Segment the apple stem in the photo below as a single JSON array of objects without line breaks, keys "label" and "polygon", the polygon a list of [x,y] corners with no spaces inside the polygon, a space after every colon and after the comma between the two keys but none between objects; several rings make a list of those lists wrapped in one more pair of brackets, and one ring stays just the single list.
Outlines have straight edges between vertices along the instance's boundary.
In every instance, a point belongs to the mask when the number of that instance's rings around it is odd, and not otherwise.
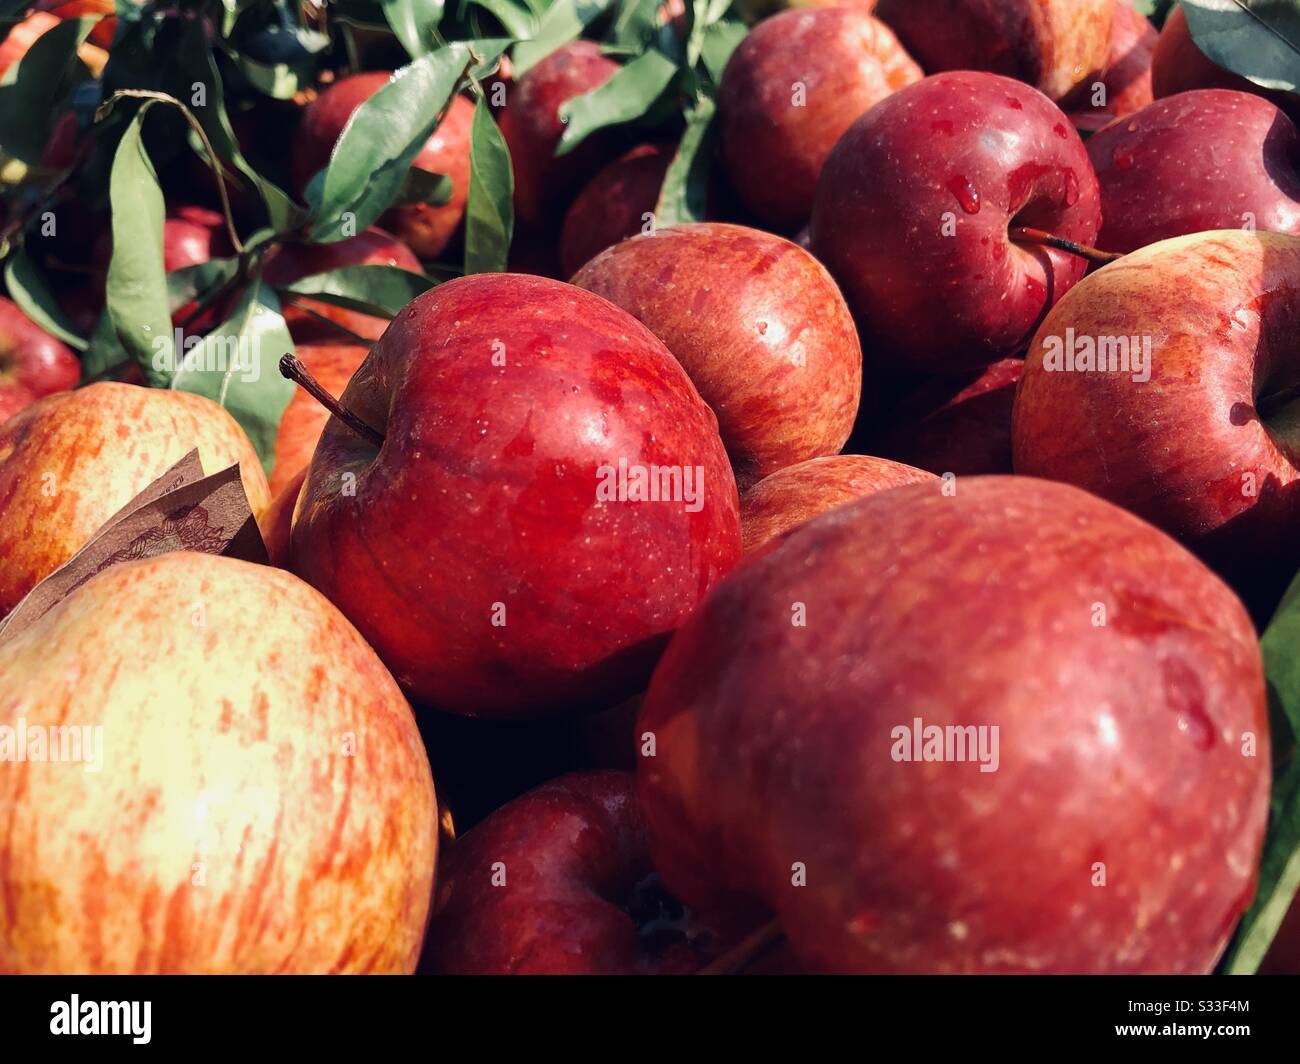
[{"label": "apple stem", "polygon": [[301,387],[306,391],[332,414],[360,436],[378,447],[382,447],[385,441],[384,436],[345,407],[319,384],[301,361],[291,354],[284,354],[280,360],[279,365],[281,374]]},{"label": "apple stem", "polygon": [[1092,262],[1105,264],[1123,257],[1121,253],[1110,253],[1064,238],[1043,230],[1016,226],[1009,231],[1010,238],[1014,241],[1038,244],[1053,247],[1087,259]]},{"label": "apple stem", "polygon": [[772,949],[784,938],[784,933],[775,919],[758,928],[730,950],[699,971],[698,975],[724,975],[737,974]]}]

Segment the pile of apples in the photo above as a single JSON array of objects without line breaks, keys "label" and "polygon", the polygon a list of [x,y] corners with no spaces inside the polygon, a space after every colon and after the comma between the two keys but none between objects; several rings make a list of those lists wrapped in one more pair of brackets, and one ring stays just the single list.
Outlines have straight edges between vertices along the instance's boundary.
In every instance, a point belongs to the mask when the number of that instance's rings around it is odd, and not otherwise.
[{"label": "pile of apples", "polygon": [[[144,551],[105,568],[0,644],[0,727],[103,727],[103,762],[94,769],[9,756],[0,761],[0,972],[879,973],[1210,973],[1256,894],[1274,768],[1292,741],[1271,730],[1259,635],[1300,565],[1300,156],[1296,98],[1223,69],[1198,48],[1178,7],[1160,29],[1123,0],[795,0],[742,8],[752,26],[729,57],[717,92],[716,161],[704,220],[656,228],[653,217],[677,144],[611,126],[557,157],[565,104],[610,82],[621,65],[592,39],[566,42],[504,86],[496,117],[512,160],[516,230],[509,271],[440,282],[388,320],[324,301],[285,308],[298,363],[334,401],[298,392],[283,413],[269,460],[221,403],[123,375],[87,382],[74,351],[0,297],[0,619],[193,448],[209,473],[237,464],[271,564],[182,550]],[[412,165],[452,178],[444,203],[403,203],[349,241],[276,247],[265,268],[276,285],[343,267],[380,264],[420,272],[464,235],[474,105],[458,97]],[[387,69],[341,75],[277,112],[268,138],[301,199],[360,104],[389,82]],[[190,202],[171,194],[162,240],[168,272],[229,254],[229,219],[198,170]],[[70,319],[98,320],[112,239],[88,213],[79,270],[57,293]],[[1120,371],[1055,364],[1055,345],[1117,346],[1136,359]],[[1300,921],[1278,940],[1276,968],[1300,961]]]}]

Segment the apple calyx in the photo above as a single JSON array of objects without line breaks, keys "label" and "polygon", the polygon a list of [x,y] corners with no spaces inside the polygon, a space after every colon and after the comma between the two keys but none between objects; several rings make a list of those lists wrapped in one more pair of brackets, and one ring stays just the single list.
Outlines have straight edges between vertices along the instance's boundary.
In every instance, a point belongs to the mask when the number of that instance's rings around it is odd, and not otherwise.
[{"label": "apple calyx", "polygon": [[736,945],[695,974],[700,975],[729,975],[738,974],[780,944],[785,936],[777,920],[773,919],[754,930]]},{"label": "apple calyx", "polygon": [[384,446],[385,436],[345,407],[319,384],[301,361],[291,354],[284,354],[279,362],[280,374],[301,387],[332,414],[357,434],[378,448]]},{"label": "apple calyx", "polygon": [[1009,237],[1014,242],[1032,243],[1053,247],[1081,257],[1093,262],[1103,264],[1114,261],[1122,257],[1121,253],[1108,252],[1061,237],[1046,231],[1027,227],[1014,227],[1009,230]]}]

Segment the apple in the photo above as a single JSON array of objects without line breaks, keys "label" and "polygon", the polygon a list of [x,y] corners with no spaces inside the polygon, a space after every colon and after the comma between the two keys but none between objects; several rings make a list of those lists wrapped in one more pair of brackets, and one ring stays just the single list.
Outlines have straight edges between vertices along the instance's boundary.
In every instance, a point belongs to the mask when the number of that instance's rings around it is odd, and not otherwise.
[{"label": "apple", "polygon": [[80,361],[62,342],[47,333],[25,315],[17,305],[7,298],[0,297],[0,424],[42,397],[75,387],[80,377]]},{"label": "apple", "polygon": [[1168,16],[1162,28],[1154,51],[1152,63],[1152,86],[1155,97],[1161,98],[1196,89],[1227,89],[1261,94],[1265,91],[1246,78],[1223,68],[1206,56],[1193,40],[1182,6],[1175,6]]},{"label": "apple", "polygon": [[598,253],[626,238],[653,227],[654,214],[665,174],[675,155],[676,144],[644,144],[637,146],[604,167],[587,183],[566,212],[559,240],[560,265],[564,277],[568,278]]},{"label": "apple", "polygon": [[40,0],[32,10],[39,12],[48,12],[60,20],[99,16],[99,20],[91,30],[86,40],[102,49],[111,49],[117,28],[116,8],[114,0]]},{"label": "apple", "polygon": [[[1078,128],[1095,131],[1114,118],[1138,111],[1153,101],[1152,62],[1159,33],[1147,17],[1122,2],[1116,3],[1106,64],[1097,81],[1081,83],[1062,104]],[[1103,91],[1100,101],[1094,96],[1099,87]]]},{"label": "apple", "polygon": [[258,526],[270,564],[283,569],[292,569],[290,549],[292,524],[297,501],[306,478],[307,469],[305,465],[274,495],[270,504],[258,518]]},{"label": "apple", "polygon": [[640,688],[671,631],[741,554],[737,492],[715,418],[666,348],[631,316],[588,292],[556,281],[519,274],[478,274],[450,281],[418,297],[400,312],[344,391],[341,404],[383,438],[382,447],[331,418],[316,448],[291,536],[294,570],[327,595],[357,626],[415,701],[475,717],[526,718],[610,705]]},{"label": "apple", "polygon": [[1084,275],[1088,261],[1065,251],[1012,240],[1009,227],[1036,228],[1090,246],[1101,223],[1097,182],[1085,147],[1066,116],[1041,93],[1012,79],[982,72],[956,72],[932,76],[887,98],[852,124],[828,156],[817,186],[811,230],[813,251],[839,280],[863,330],[863,346],[892,370],[950,374],[980,367],[1021,350],[1048,309]]},{"label": "apple", "polygon": [[849,436],[862,392],[862,357],[853,320],[833,279],[811,254],[786,239],[750,228],[720,223],[696,223],[663,229],[616,244],[583,267],[572,282],[614,302],[645,324],[672,351],[715,414],[742,488],[786,465],[837,452]]},{"label": "apple", "polygon": [[[1031,345],[1013,411],[1013,459],[1016,472],[1076,484],[1145,518],[1213,561],[1256,608],[1266,605],[1257,595],[1277,598],[1300,564],[1300,547],[1294,533],[1300,514],[1295,367],[1290,338],[1300,322],[1300,237],[1232,230],[1188,235],[1142,248],[1092,275],[1051,312]],[[1103,354],[1098,369],[1080,361],[1090,347]]]},{"label": "apple", "polygon": [[925,4],[910,0],[878,0],[876,15],[894,29],[906,49],[928,73],[958,70],[982,70],[1014,78],[1034,86],[1056,101],[1064,98],[1076,85],[1095,76],[1106,66],[1116,0],[929,0]]},{"label": "apple", "polygon": [[[278,244],[266,257],[264,275],[267,282],[276,287],[288,286],[306,277],[350,266],[379,265],[396,267],[415,273],[423,272],[421,263],[412,250],[393,235],[377,227],[372,227],[353,237],[327,244]],[[345,341],[348,333],[365,340],[377,340],[387,326],[387,320],[309,298],[297,298],[291,302],[286,300],[283,307],[285,320],[295,338],[319,335],[323,322],[333,322],[343,328],[334,330],[334,340]]]},{"label": "apple", "polygon": [[1024,366],[1024,360],[1009,357],[961,376],[922,379],[902,396],[891,411],[890,422],[878,444],[882,455],[940,475],[950,473],[958,476],[1012,472],[1011,441],[1012,412],[1016,388]]},{"label": "apple", "polygon": [[757,23],[781,11],[840,7],[851,8],[870,14],[875,8],[877,0],[736,0],[732,8],[744,21],[750,24]]},{"label": "apple", "polygon": [[923,482],[939,483],[933,473],[885,459],[857,454],[843,454],[813,459],[779,470],[760,481],[742,495],[740,505],[743,548],[747,556],[768,546],[791,530],[844,503],[905,484]]},{"label": "apple", "polygon": [[695,908],[756,897],[774,913],[798,961],[812,973],[1207,973],[1253,896],[1270,795],[1269,731],[1261,660],[1250,619],[1232,591],[1180,545],[1136,517],[1068,485],[1017,477],[972,477],[948,494],[922,483],[881,492],[819,517],[736,570],[677,631],[651,682],[637,726],[644,747],[637,780],[655,867],[673,893]]},{"label": "apple", "polygon": [[[270,493],[277,495],[309,465],[319,437],[330,416],[329,412],[304,391],[297,390],[280,418],[276,441],[274,463],[269,480]],[[369,348],[362,344],[334,342],[322,331],[317,340],[296,343],[296,356],[327,392],[336,396],[342,393],[350,379],[369,353]]]},{"label": "apple", "polygon": [[[470,138],[474,107],[470,101],[457,95],[451,102],[446,114],[413,162],[413,167],[452,178],[451,198],[444,205],[412,204],[389,208],[379,222],[422,259],[437,259],[449,246],[458,233],[465,214],[470,174]],[[327,88],[305,109],[293,143],[293,173],[296,186],[301,193],[315,173],[327,166],[341,132],[356,109],[391,80],[391,72],[377,71],[344,77]]]},{"label": "apple", "polygon": [[1220,89],[1189,91],[1158,100],[1137,113],[1112,123],[1091,138],[1087,147],[1099,180],[1104,221],[1097,245],[1108,251],[1128,252],[1163,239],[1215,229],[1250,228],[1300,234],[1300,135],[1291,119],[1272,103],[1256,95]]},{"label": "apple", "polygon": [[549,232],[560,226],[568,199],[586,178],[614,154],[618,138],[607,131],[596,132],[570,153],[558,158],[554,154],[565,128],[559,114],[562,105],[599,87],[620,69],[619,64],[603,55],[597,43],[580,39],[561,46],[528,70],[510,89],[509,97],[498,124],[509,151],[514,179],[514,201],[517,217],[527,226]]},{"label": "apple", "polygon": [[0,644],[0,722],[26,753],[60,747],[64,761],[18,760],[12,751],[0,776],[0,806],[8,827],[0,848],[0,971],[28,974],[411,972],[418,958],[433,886],[438,820],[432,776],[408,704],[371,649],[324,598],[283,570],[205,554],[175,552],[107,567],[31,625]]},{"label": "apple", "polygon": [[196,205],[181,205],[169,208],[164,224],[164,267],[169,272],[204,263],[214,258],[230,257],[235,254],[223,215],[218,211]]},{"label": "apple", "polygon": [[461,975],[690,974],[704,966],[726,942],[725,937],[664,892],[651,868],[644,820],[637,805],[633,774],[616,770],[573,773],[546,783],[500,808],[444,850],[439,875],[437,910],[429,928],[421,969],[432,973]]},{"label": "apple", "polygon": [[250,441],[232,417],[214,401],[191,393],[107,382],[42,398],[0,425],[0,559],[0,617],[10,611],[34,585],[62,565],[115,513],[196,447],[206,475],[239,462],[244,489],[255,516],[270,503],[266,479]]},{"label": "apple", "polygon": [[730,182],[744,204],[766,224],[782,232],[796,231],[810,217],[817,178],[827,154],[854,120],[891,93],[924,77],[921,69],[903,49],[890,29],[860,8],[840,7],[785,11],[762,22],[741,41],[727,63],[718,93],[719,124],[722,156]]}]

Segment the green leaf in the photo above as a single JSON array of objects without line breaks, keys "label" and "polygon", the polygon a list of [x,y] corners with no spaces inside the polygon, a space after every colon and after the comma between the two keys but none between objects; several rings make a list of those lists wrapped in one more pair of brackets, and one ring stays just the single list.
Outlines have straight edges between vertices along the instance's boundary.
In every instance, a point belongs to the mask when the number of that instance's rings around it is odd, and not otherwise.
[{"label": "green leaf", "polygon": [[512,54],[516,78],[521,77],[533,66],[556,49],[580,36],[584,29],[611,6],[612,0],[555,0],[542,17],[532,39],[517,43]]},{"label": "green leaf", "polygon": [[[242,154],[226,110],[224,87],[214,55],[202,36],[188,36],[182,47],[187,70],[193,78],[193,84],[206,86],[207,95],[206,106],[196,106],[192,109],[219,158],[237,171],[257,190],[263,201],[271,224],[279,231],[293,231],[304,221],[303,212],[283,190],[256,172]],[[192,146],[204,161],[208,162],[202,144],[194,136]]]},{"label": "green leaf", "polygon": [[285,63],[265,63],[238,53],[232,53],[232,58],[241,72],[252,86],[264,95],[280,100],[289,100],[301,91],[315,84],[316,72],[315,66],[298,66]]},{"label": "green leaf", "polygon": [[1295,92],[1300,78],[1300,4],[1293,0],[1235,0],[1226,6],[1223,0],[1184,0],[1183,5],[1189,29],[1196,44],[1212,61],[1266,88]]},{"label": "green leaf", "polygon": [[118,144],[111,171],[110,196],[112,213],[113,253],[107,276],[107,307],[115,331],[125,350],[141,367],[147,380],[154,385],[166,385],[175,356],[163,255],[164,201],[157,177],[142,141],[142,122],[155,101],[146,101],[137,111]]},{"label": "green leaf", "polygon": [[606,39],[617,45],[634,47],[639,51],[646,43],[657,38],[661,27],[659,23],[660,0],[621,0],[618,11],[612,23]]},{"label": "green leaf", "polygon": [[24,313],[44,330],[78,351],[86,351],[89,342],[79,336],[63,311],[41,272],[25,251],[20,250],[6,261],[4,273],[5,284],[9,295]]},{"label": "green leaf", "polygon": [[0,83],[0,145],[6,153],[32,166],[38,163],[46,145],[60,104],[70,89],[75,75],[81,66],[77,51],[97,22],[98,18],[66,19],[39,36],[19,61],[8,69]]},{"label": "green leaf", "polygon": [[732,21],[718,21],[707,27],[704,38],[701,55],[705,67],[712,82],[715,86],[720,84],[723,73],[733,51],[749,31],[743,23]]},{"label": "green leaf", "polygon": [[593,90],[561,105],[560,116],[566,127],[557,146],[556,155],[561,157],[576,148],[586,137],[600,129],[641,118],[671,85],[679,69],[675,62],[656,49],[651,49],[620,68],[610,79]]},{"label": "green leaf", "polygon": [[356,109],[342,132],[323,179],[312,238],[319,242],[335,242],[364,231],[390,206],[402,188],[413,160],[435,129],[470,59],[467,47],[459,42],[422,57],[395,72],[394,79]]},{"label": "green leaf", "polygon": [[441,206],[449,202],[453,191],[453,181],[449,175],[433,173],[413,166],[406,174],[402,187],[394,201],[395,206],[422,204]]},{"label": "green leaf", "polygon": [[1261,639],[1261,650],[1270,689],[1283,712],[1294,736],[1300,736],[1300,576],[1290,586]]},{"label": "green leaf", "polygon": [[434,287],[439,282],[425,275],[386,265],[361,265],[344,267],[306,277],[281,288],[281,292],[310,297],[328,303],[375,316],[391,318],[413,299]]},{"label": "green leaf", "polygon": [[466,211],[464,270],[466,274],[482,272],[500,272],[506,269],[514,222],[513,207],[514,180],[508,149],[492,115],[486,99],[480,97],[476,104],[471,137],[471,172]]},{"label": "green leaf", "polygon": [[704,220],[713,143],[716,136],[716,106],[710,97],[701,96],[687,115],[687,125],[676,154],[666,173],[655,212],[657,226],[666,226]]},{"label": "green leaf", "polygon": [[418,58],[431,52],[435,45],[434,35],[441,21],[444,10],[444,0],[382,0],[383,13],[394,34],[412,58]]},{"label": "green leaf", "polygon": [[508,34],[517,39],[526,39],[531,37],[537,32],[538,22],[527,5],[517,3],[512,0],[472,0],[477,5],[497,19]]},{"label": "green leaf", "polygon": [[273,463],[275,444],[280,417],[292,396],[295,385],[281,376],[277,368],[280,357],[295,350],[274,292],[259,278],[253,279],[245,289],[232,316],[197,343],[188,346],[171,380],[171,388],[206,396],[224,406],[247,433],[268,474]]}]

